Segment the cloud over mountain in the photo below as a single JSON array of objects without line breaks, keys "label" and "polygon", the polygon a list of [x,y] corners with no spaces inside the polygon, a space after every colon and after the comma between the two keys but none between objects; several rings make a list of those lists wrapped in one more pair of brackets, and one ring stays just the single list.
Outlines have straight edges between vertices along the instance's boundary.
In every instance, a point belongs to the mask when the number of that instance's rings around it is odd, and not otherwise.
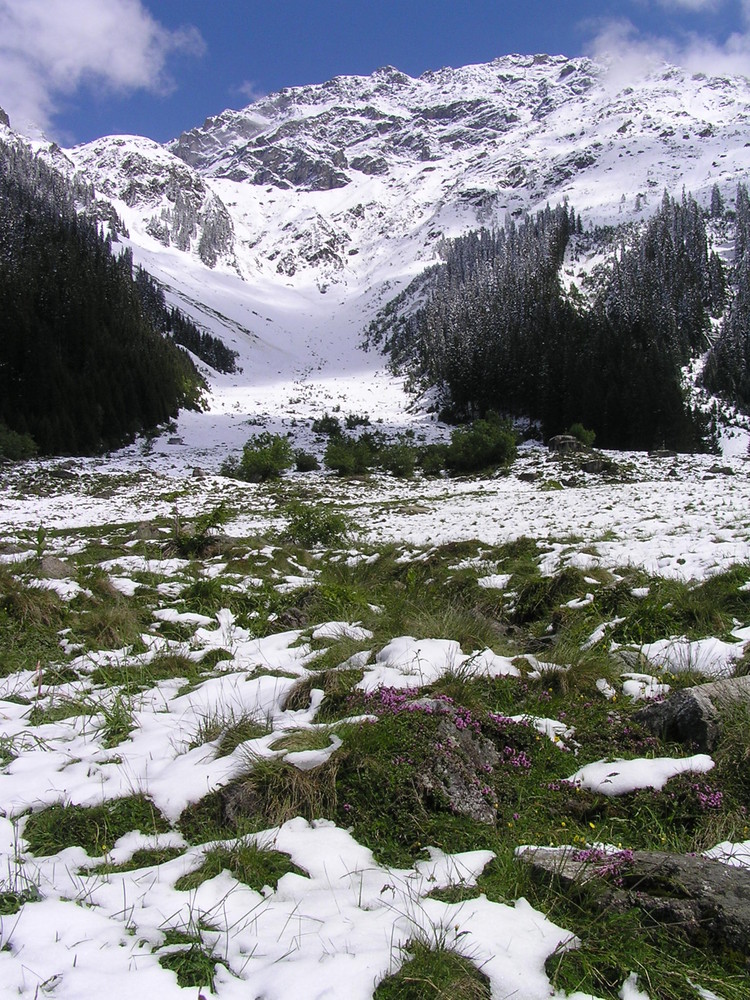
[{"label": "cloud over mountain", "polygon": [[167,66],[170,56],[177,51],[200,55],[205,44],[197,28],[188,26],[171,31],[154,19],[139,0],[0,0],[0,91],[3,106],[18,129],[25,131],[32,125],[44,129],[50,128],[61,101],[69,98],[84,86],[126,92],[142,89],[164,93],[173,87]]}]

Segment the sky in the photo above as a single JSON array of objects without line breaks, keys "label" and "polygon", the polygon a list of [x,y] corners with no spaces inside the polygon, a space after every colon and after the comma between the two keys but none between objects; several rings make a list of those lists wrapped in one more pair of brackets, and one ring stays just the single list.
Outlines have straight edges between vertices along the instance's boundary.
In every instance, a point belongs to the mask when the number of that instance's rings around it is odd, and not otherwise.
[{"label": "sky", "polygon": [[66,146],[108,134],[131,133],[165,141],[229,107],[238,108],[283,87],[323,82],[337,75],[367,74],[386,64],[415,76],[429,69],[485,62],[507,53],[543,53],[610,57],[614,69],[627,76],[663,59],[708,74],[750,73],[750,0],[407,0],[191,0],[0,0],[0,103],[16,129],[31,135],[37,129]]}]

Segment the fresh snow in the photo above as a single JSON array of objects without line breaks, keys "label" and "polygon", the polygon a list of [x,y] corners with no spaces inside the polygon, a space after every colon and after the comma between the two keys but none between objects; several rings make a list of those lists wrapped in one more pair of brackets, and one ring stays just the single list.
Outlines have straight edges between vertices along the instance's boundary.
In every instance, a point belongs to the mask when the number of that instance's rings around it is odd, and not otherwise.
[{"label": "fresh snow", "polygon": [[697,774],[705,773],[713,768],[714,761],[707,754],[698,754],[687,758],[640,758],[629,760],[599,761],[585,766],[574,773],[568,780],[587,790],[610,796],[622,795],[639,789],[650,788],[660,791],[670,778],[684,773]]}]

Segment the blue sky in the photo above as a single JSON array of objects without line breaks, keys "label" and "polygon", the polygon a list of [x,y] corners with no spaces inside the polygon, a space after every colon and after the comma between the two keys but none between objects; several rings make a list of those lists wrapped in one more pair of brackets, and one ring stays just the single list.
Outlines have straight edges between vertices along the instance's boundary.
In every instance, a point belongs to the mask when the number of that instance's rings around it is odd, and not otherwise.
[{"label": "blue sky", "polygon": [[228,107],[242,107],[254,97],[288,86],[320,82],[339,74],[366,74],[389,63],[412,75],[443,66],[487,61],[507,53],[612,54],[626,72],[637,72],[653,60],[666,59],[708,72],[750,72],[750,0],[430,0],[215,0],[210,4],[203,0],[0,0],[0,102],[19,131],[31,131],[32,122],[66,145],[117,132],[144,134],[162,142]]}]

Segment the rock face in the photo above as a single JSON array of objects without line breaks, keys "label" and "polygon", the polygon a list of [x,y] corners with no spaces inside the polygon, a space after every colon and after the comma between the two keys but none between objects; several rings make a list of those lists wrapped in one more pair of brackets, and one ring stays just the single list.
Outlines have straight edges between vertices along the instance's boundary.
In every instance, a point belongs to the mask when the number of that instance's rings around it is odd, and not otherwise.
[{"label": "rock face", "polygon": [[650,703],[635,713],[634,719],[663,740],[694,744],[702,751],[709,752],[715,748],[720,738],[722,712],[742,704],[750,711],[750,675],[722,680],[681,690],[663,702]]},{"label": "rock face", "polygon": [[624,911],[636,907],[659,923],[667,926],[697,945],[702,946],[707,941],[715,947],[750,955],[750,871],[701,857],[663,852],[629,851],[606,855],[601,851],[555,850],[540,848],[525,851],[520,857],[544,881],[557,881],[570,890],[597,879],[603,890],[597,898],[599,907]]},{"label": "rock face", "polygon": [[645,219],[659,205],[665,187],[677,194],[684,184],[704,205],[715,182],[730,197],[750,167],[750,146],[746,145],[750,83],[746,77],[710,77],[664,66],[620,89],[607,69],[589,59],[539,55],[508,55],[486,64],[444,69],[413,78],[387,66],[368,76],[341,76],[317,85],[283,89],[239,110],[225,110],[163,146],[139,137],[114,136],[70,149],[69,158],[102,195],[115,198],[134,240],[153,240],[198,257],[206,266],[229,266],[250,282],[261,273],[303,288],[311,276],[321,281],[365,286],[386,265],[390,282],[404,266],[412,276],[414,262],[434,263],[440,240],[567,200],[587,223],[613,225]]}]

